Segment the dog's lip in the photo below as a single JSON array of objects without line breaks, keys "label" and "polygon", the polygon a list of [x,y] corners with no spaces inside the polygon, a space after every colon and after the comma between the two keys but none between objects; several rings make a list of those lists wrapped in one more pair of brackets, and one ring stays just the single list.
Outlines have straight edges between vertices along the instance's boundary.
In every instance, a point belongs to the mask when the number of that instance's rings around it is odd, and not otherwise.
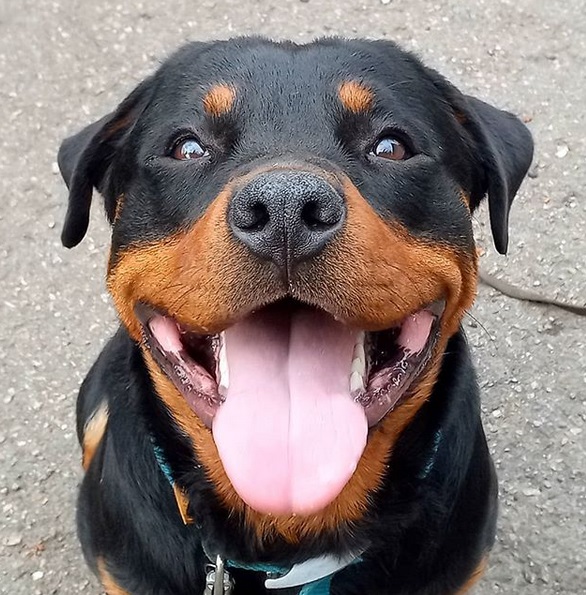
[{"label": "dog's lip", "polygon": [[[138,302],[133,309],[143,329],[143,342],[157,364],[180,392],[187,403],[209,429],[214,416],[223,399],[218,389],[217,374],[214,368],[220,348],[218,335],[203,335],[192,331],[177,322],[162,310],[151,306],[143,302]],[[184,336],[183,340],[174,345],[160,340],[160,334],[153,332],[152,325],[155,321],[163,324],[174,325],[179,337]],[[197,361],[191,356],[184,342],[197,341],[201,360],[207,358],[207,362]],[[171,340],[173,333],[169,333]]]},{"label": "dog's lip", "polygon": [[[368,382],[364,390],[355,396],[356,401],[364,407],[369,425],[372,427],[382,420],[386,415],[409,397],[416,382],[426,368],[433,355],[439,337],[442,315],[445,309],[445,300],[438,300],[404,318],[399,324],[392,328],[378,333],[370,333],[371,342],[375,338],[385,339],[389,332],[397,333],[398,337],[395,341],[395,346],[390,358],[385,361],[376,369],[371,369],[368,375]],[[418,318],[427,316],[428,331],[423,345],[411,349],[407,344],[400,346],[401,338],[406,326],[412,323],[418,324]],[[371,355],[371,363],[376,355]]]},{"label": "dog's lip", "polygon": [[[444,299],[439,299],[406,316],[390,328],[382,331],[362,333],[366,360],[362,372],[363,388],[351,391],[352,398],[363,407],[370,427],[374,426],[408,397],[411,389],[431,358],[437,343],[441,321],[446,303]],[[222,349],[223,333],[208,335],[177,321],[162,309],[151,306],[143,302],[138,302],[133,309],[142,326],[144,343],[158,365],[181,393],[189,406],[209,428],[218,409],[224,401],[225,388],[222,384],[222,371],[227,381],[225,354]],[[372,353],[377,341],[386,337],[390,333],[398,334],[409,318],[413,318],[422,313],[430,313],[433,319],[424,347],[415,353],[398,346],[390,359],[375,366],[376,354]],[[150,326],[154,320],[163,321],[175,325],[184,342],[197,342],[197,346],[181,344],[172,349],[160,342]],[[198,358],[193,358],[188,347],[200,353]],[[272,308],[277,304],[270,304],[264,307]]]}]

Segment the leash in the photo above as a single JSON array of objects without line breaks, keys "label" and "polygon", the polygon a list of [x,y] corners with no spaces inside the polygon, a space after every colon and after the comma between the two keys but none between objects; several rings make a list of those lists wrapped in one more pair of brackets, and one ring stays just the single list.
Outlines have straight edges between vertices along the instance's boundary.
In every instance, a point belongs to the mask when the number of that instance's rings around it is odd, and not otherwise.
[{"label": "leash", "polygon": [[546,296],[534,291],[516,286],[506,281],[499,279],[480,268],[478,275],[481,282],[503,294],[518,300],[541,304],[552,305],[579,316],[586,316],[586,306],[581,306],[572,304]]}]

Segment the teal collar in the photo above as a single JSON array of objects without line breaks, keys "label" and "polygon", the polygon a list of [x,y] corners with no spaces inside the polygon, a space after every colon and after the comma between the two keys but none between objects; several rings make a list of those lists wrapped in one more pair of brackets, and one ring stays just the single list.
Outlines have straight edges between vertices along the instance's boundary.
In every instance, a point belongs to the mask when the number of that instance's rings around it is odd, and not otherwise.
[{"label": "teal collar", "polygon": [[419,479],[425,479],[429,475],[433,468],[435,464],[437,456],[438,451],[443,437],[441,429],[438,429],[434,437],[431,452],[426,463],[419,474]]},{"label": "teal collar", "polygon": [[288,568],[267,564],[243,564],[228,560],[226,565],[230,568],[238,568],[255,571],[265,572],[268,577],[265,581],[265,588],[269,590],[276,589],[283,589],[295,587],[302,587],[298,595],[329,595],[332,578],[338,572],[351,565],[361,562],[361,557],[351,554],[340,557],[327,554],[294,565]]}]

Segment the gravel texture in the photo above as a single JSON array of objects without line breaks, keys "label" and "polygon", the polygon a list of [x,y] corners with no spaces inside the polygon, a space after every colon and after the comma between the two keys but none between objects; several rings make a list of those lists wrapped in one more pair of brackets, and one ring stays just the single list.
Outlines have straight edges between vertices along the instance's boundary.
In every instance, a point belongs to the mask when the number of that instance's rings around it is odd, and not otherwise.
[{"label": "gravel texture", "polygon": [[[512,213],[509,257],[498,257],[491,245],[485,212],[478,214],[476,226],[487,269],[525,286],[580,303],[586,302],[586,200],[586,115],[586,11],[582,0],[479,0],[475,2],[432,0],[191,1],[118,3],[106,1],[2,0],[0,7],[0,307],[0,365],[2,417],[0,423],[0,593],[13,595],[99,593],[99,588],[82,561],[74,530],[74,500],[80,475],[80,458],[74,431],[74,399],[81,380],[115,325],[115,316],[103,284],[109,233],[99,208],[95,208],[88,236],[76,251],[63,250],[58,239],[67,196],[54,162],[60,139],[113,108],[141,78],[184,40],[223,38],[247,33],[300,40],[332,34],[391,38],[413,50],[465,90],[521,115],[536,138],[536,160]],[[481,286],[477,303],[465,323],[482,379],[484,422],[500,475],[501,512],[497,545],[477,594],[581,594],[585,592],[586,432],[586,321],[557,309],[513,301]]]}]

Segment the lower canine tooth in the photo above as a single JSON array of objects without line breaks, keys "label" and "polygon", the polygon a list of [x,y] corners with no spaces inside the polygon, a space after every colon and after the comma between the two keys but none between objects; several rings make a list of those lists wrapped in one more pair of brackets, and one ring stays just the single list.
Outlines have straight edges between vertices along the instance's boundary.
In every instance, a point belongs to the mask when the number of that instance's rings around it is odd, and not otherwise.
[{"label": "lower canine tooth", "polygon": [[229,385],[229,369],[227,359],[225,341],[224,337],[220,337],[220,347],[218,356],[219,368],[219,372],[218,383],[220,391],[222,394],[228,389]]},{"label": "lower canine tooth", "polygon": [[356,357],[353,361],[351,367],[351,373],[358,373],[361,377],[364,375],[365,369],[365,360],[358,357]]},{"label": "lower canine tooth", "polygon": [[364,386],[362,376],[359,372],[353,371],[350,376],[350,392],[355,393],[364,390]]},{"label": "lower canine tooth", "polygon": [[362,343],[357,343],[354,348],[354,352],[353,354],[354,360],[358,358],[364,362],[366,359],[365,353],[364,342],[360,342]]}]

